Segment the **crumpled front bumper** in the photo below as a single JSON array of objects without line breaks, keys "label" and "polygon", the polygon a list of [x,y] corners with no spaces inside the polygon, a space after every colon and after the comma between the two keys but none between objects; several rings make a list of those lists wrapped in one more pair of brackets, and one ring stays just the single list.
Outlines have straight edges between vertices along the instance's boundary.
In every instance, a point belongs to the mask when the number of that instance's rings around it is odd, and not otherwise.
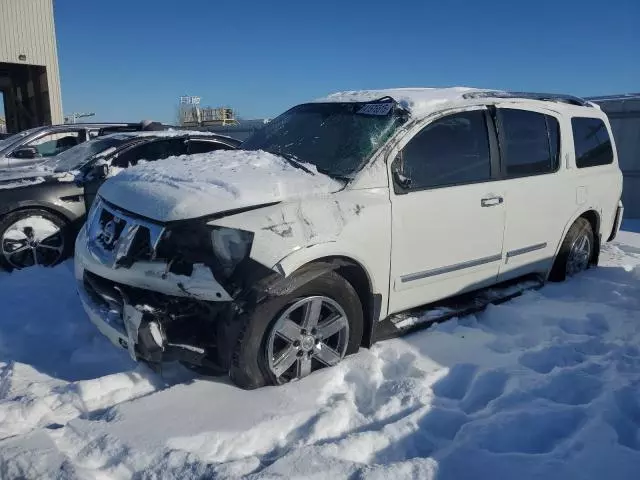
[{"label": "crumpled front bumper", "polygon": [[166,267],[160,262],[138,262],[130,268],[111,268],[100,263],[87,248],[85,229],[83,227],[76,241],[75,262],[74,270],[78,293],[84,308],[91,322],[116,346],[126,349],[134,360],[141,360],[154,364],[177,360],[189,363],[214,367],[208,358],[205,348],[193,344],[173,343],[167,336],[158,315],[146,305],[139,305],[129,301],[125,290],[129,288],[143,290],[196,302],[211,302],[223,308],[230,304],[231,297],[215,279],[210,272],[194,271],[194,275],[187,277],[169,274],[165,274]]}]

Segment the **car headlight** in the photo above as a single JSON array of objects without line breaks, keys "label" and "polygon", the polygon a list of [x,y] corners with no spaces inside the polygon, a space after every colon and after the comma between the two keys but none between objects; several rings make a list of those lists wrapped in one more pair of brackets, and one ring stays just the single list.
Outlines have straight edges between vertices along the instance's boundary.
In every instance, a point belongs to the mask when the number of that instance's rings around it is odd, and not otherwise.
[{"label": "car headlight", "polygon": [[248,256],[253,239],[253,234],[250,232],[224,227],[213,227],[211,234],[212,247],[215,255],[218,260],[226,270],[232,270],[243,260]]},{"label": "car headlight", "polygon": [[97,233],[95,230],[98,228],[97,222],[98,221],[97,217],[101,208],[102,201],[100,197],[96,196],[87,214],[85,225],[86,232],[89,238],[93,238]]}]

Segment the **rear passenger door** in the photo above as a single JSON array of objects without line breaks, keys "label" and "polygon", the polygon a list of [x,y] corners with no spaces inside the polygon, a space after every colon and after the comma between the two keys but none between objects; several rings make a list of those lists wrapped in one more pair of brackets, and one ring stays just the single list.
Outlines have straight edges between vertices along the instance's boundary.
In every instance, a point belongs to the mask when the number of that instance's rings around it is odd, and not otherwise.
[{"label": "rear passenger door", "polygon": [[542,110],[515,108],[511,107],[497,107],[495,116],[501,153],[502,182],[505,195],[506,219],[504,237],[504,258],[499,277],[501,281],[510,279],[529,273],[545,272],[551,267],[557,246],[566,224],[575,209],[575,189],[566,169],[561,167],[563,155],[560,118],[550,112]]}]

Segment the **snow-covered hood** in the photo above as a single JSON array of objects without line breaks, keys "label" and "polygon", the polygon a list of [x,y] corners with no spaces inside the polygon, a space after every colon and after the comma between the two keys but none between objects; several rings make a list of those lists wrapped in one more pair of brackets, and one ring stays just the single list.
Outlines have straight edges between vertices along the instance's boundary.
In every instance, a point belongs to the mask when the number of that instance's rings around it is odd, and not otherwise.
[{"label": "snow-covered hood", "polygon": [[26,167],[22,168],[10,169],[4,170],[0,169],[0,183],[4,183],[21,179],[28,179],[38,177],[44,177],[49,176],[54,172],[40,168],[30,168]]},{"label": "snow-covered hood", "polygon": [[2,170],[0,168],[0,190],[5,189],[9,189],[33,185],[46,182],[53,182],[57,181],[68,182],[74,180],[74,174],[67,172],[56,173],[53,169],[41,164],[25,167]]},{"label": "snow-covered hood", "polygon": [[99,194],[110,203],[132,212],[151,219],[164,222],[201,217],[231,210],[310,195],[325,194],[340,190],[344,184],[316,171],[314,166],[305,164],[312,174],[291,165],[281,157],[262,151],[229,150],[193,155],[185,155],[148,163],[130,168],[107,180],[100,189]]}]

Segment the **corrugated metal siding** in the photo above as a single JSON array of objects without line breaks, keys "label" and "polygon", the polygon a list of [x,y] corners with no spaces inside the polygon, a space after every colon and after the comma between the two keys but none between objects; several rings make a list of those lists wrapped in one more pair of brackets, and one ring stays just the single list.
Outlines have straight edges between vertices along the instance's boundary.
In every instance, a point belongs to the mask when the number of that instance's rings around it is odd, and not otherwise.
[{"label": "corrugated metal siding", "polygon": [[625,218],[640,218],[640,97],[632,98],[625,98],[621,96],[619,99],[597,101],[610,120],[618,154],[619,164],[622,171],[624,180],[622,200],[625,206]]},{"label": "corrugated metal siding", "polygon": [[[53,0],[0,0],[0,62],[28,64],[45,66],[47,70],[48,89],[51,106],[51,115],[53,123],[62,123],[63,118],[57,50],[53,11]],[[22,54],[26,55],[26,61],[21,62],[18,57]]]}]

